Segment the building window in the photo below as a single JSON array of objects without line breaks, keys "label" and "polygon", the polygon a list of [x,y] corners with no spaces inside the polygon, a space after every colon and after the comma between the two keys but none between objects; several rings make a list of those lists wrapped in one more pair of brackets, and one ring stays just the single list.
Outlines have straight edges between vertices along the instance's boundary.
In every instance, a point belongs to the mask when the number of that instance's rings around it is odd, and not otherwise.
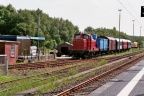
[{"label": "building window", "polygon": [[15,44],[11,44],[11,57],[15,57]]}]

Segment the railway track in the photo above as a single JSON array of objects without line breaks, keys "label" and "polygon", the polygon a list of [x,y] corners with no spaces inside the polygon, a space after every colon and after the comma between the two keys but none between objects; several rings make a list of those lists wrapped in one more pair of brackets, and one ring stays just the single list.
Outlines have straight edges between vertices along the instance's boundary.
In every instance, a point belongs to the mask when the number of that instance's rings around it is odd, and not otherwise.
[{"label": "railway track", "polygon": [[13,65],[9,65],[9,69],[16,69],[21,70],[34,69],[42,68],[51,67],[65,66],[66,65],[75,63],[80,62],[82,61],[80,60],[59,60],[55,61],[51,61],[38,63],[39,62],[35,63],[21,64]]},{"label": "railway track", "polygon": [[[21,82],[28,80],[26,81],[31,80],[35,81],[30,83],[34,83],[37,82],[46,81],[49,77],[50,76],[57,76],[62,74],[65,73],[69,72],[69,70],[79,68],[78,70],[79,72],[85,70],[92,68],[92,66],[89,66],[84,68],[80,65],[76,65],[71,67],[61,69],[59,70],[53,71],[51,72],[47,72],[36,75],[30,76],[26,76],[26,77],[13,80],[9,81],[3,82],[0,83],[0,93],[3,93],[11,90],[16,88],[17,87],[22,87],[22,85],[21,84],[16,86],[13,86],[15,84],[19,84],[17,83]],[[92,60],[91,62],[96,61],[94,62],[99,62],[96,60]],[[35,80],[37,78],[42,78],[44,79],[39,79]],[[9,87],[11,84],[13,87]]]},{"label": "railway track", "polygon": [[[45,78],[43,79],[39,79],[33,82],[33,83],[42,81],[46,81],[47,80],[46,76],[59,75],[59,73],[65,73],[69,71],[71,69],[75,69],[77,66],[78,65],[67,68],[51,72],[47,72],[43,73],[33,76],[29,76],[22,78],[17,79],[9,81],[3,82],[0,83],[1,87],[0,88],[0,93],[5,92],[6,92],[15,88],[16,87],[10,87],[12,88],[6,86],[9,86],[11,84],[17,84],[17,82],[27,80],[32,80],[36,78],[34,77],[38,77],[42,78],[40,77],[45,76]],[[103,58],[99,59],[95,59],[83,60],[83,62],[97,62],[102,60]],[[82,71],[91,69],[93,66],[89,67],[91,66],[89,66],[85,68],[82,67],[77,71],[81,72]],[[111,62],[114,61],[114,57],[111,58],[105,59],[109,61],[107,62]],[[76,63],[74,61],[76,61],[80,62],[82,60],[73,60],[73,61],[69,61],[69,64],[71,62],[72,63]],[[135,53],[133,54],[126,55],[127,57],[138,53]],[[125,58],[125,54],[124,56],[120,56],[122,59],[122,57]],[[116,61],[118,57],[115,57],[115,59]],[[21,84],[20,86],[16,86],[18,87],[22,87]],[[66,63],[65,60],[64,62]],[[59,62],[54,62],[57,63]],[[61,64],[60,66],[62,66]],[[80,64],[79,66],[81,66]]]},{"label": "railway track", "polygon": [[[38,63],[39,62],[35,63],[21,64],[13,65],[9,65],[9,68],[10,70],[13,69],[23,70],[32,69],[30,70],[34,69],[32,70],[40,68],[53,67],[64,66],[70,64],[77,63],[82,61],[84,60],[57,60],[55,61],[50,61]],[[102,60],[103,59],[108,61],[109,62],[116,60],[116,57],[118,59],[130,56],[131,54],[131,56],[142,52],[142,51],[138,52],[127,54],[122,56],[118,56],[103,58],[93,58],[97,60]]]},{"label": "railway track", "polygon": [[[54,92],[50,92],[50,93],[44,93],[40,95],[53,96],[55,92],[56,93],[59,92],[60,90],[63,90],[63,88],[62,89],[61,88],[57,91],[56,92],[54,91]],[[107,65],[101,68],[103,68],[102,70],[105,69],[105,68],[108,70],[109,70],[109,69],[107,69],[106,67],[108,67],[109,65],[108,66]],[[112,67],[110,67],[110,69],[113,68],[113,66]],[[73,84],[68,86],[73,86]],[[70,95],[70,96],[75,96],[75,95]],[[132,57],[132,58],[135,58],[135,56]],[[65,85],[64,88],[66,88]],[[64,96],[67,96],[67,95],[64,95]],[[76,96],[79,96],[79,95],[76,95]],[[53,95],[50,94],[53,94]],[[33,93],[33,94],[35,94]],[[111,64],[110,64],[111,65]],[[79,81],[79,80],[78,80]],[[59,82],[60,83],[60,82]],[[63,96],[63,95],[62,95]]]},{"label": "railway track", "polygon": [[[120,69],[125,66],[129,66],[128,65],[133,63],[131,62],[134,62],[139,61],[143,56],[144,58],[144,55],[140,55],[142,56],[135,57],[130,59],[119,65],[104,72],[98,75],[83,82],[79,84],[78,84],[75,86],[60,93],[54,96],[75,96],[75,93],[79,93],[76,91],[79,90],[84,87],[90,84],[91,83],[92,83],[99,80],[99,79],[104,77],[111,73]],[[88,89],[87,87],[86,89]],[[76,95],[78,96],[78,94]]]}]

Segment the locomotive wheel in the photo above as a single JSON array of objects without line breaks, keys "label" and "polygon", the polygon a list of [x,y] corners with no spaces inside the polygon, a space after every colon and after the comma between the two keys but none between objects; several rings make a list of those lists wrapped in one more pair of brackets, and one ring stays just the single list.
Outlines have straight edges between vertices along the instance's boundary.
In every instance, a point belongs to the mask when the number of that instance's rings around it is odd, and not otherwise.
[{"label": "locomotive wheel", "polygon": [[80,57],[83,59],[86,59],[86,57],[84,56]]},{"label": "locomotive wheel", "polygon": [[83,59],[87,59],[88,57],[88,55],[86,54],[84,54],[80,57]]},{"label": "locomotive wheel", "polygon": [[80,59],[80,57],[76,57],[76,59]]}]

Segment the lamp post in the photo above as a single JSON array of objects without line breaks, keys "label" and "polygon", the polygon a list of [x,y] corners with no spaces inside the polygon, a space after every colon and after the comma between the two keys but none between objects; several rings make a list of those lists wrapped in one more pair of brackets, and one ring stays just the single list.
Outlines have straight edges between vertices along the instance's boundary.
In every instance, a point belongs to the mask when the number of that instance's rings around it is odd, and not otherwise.
[{"label": "lamp post", "polygon": [[140,27],[140,38],[141,36],[141,28],[143,27]]},{"label": "lamp post", "polygon": [[132,20],[133,22],[133,44],[134,42],[134,21],[136,20]]},{"label": "lamp post", "polygon": [[119,54],[120,52],[120,25],[121,13],[122,10],[121,9],[117,10],[119,11]]},{"label": "lamp post", "polygon": [[140,32],[139,43],[139,48],[140,50],[140,46],[141,38],[141,29],[142,27],[140,25]]}]

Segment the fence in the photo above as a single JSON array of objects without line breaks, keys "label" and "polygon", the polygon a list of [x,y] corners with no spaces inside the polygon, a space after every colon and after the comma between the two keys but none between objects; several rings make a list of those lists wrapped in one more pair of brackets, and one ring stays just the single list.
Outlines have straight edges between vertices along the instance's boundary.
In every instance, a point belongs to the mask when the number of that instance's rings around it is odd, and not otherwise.
[{"label": "fence", "polygon": [[44,61],[48,61],[54,59],[54,57],[55,57],[53,52],[49,52],[51,51],[49,50],[40,49],[39,52],[36,53],[36,55],[29,54],[28,50],[26,49],[25,49],[21,52],[23,52],[23,55],[19,56],[19,60],[27,62],[28,61],[40,61],[38,60],[42,61],[40,60]]},{"label": "fence", "polygon": [[0,72],[5,72],[7,76],[8,74],[8,57],[5,53],[4,55],[0,55]]}]

